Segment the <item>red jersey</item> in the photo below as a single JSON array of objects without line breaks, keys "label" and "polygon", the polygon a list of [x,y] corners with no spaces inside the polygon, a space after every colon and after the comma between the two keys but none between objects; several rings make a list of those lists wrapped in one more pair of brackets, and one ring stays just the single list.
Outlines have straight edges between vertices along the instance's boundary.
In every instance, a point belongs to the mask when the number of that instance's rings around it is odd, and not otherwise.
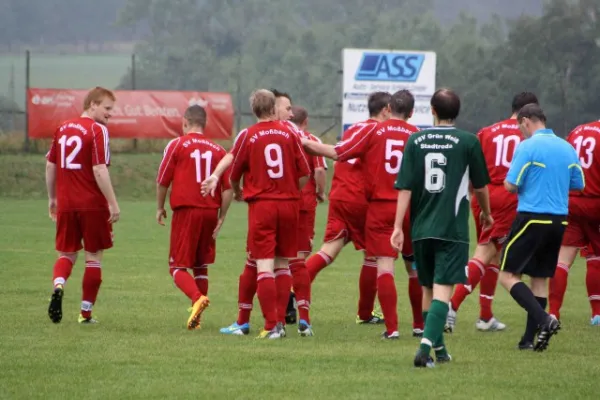
[{"label": "red jersey", "polygon": [[172,185],[170,196],[170,205],[173,210],[183,207],[189,207],[217,209],[221,207],[221,192],[230,188],[228,172],[226,172],[220,181],[214,196],[202,196],[200,188],[201,183],[210,176],[220,161],[227,154],[224,149],[207,138],[201,133],[189,133],[178,138],[171,140],[165,149],[163,158],[159,167],[157,178],[157,183],[165,187]]},{"label": "red jersey", "polygon": [[356,134],[349,139],[338,144],[335,149],[340,161],[356,157],[360,158],[364,169],[364,177],[367,200],[372,201],[397,201],[398,193],[394,188],[394,184],[401,166],[404,148],[410,135],[420,129],[402,120],[391,119],[376,125],[374,129],[366,129],[364,133]]},{"label": "red jersey", "polygon": [[[302,198],[303,200],[300,209],[307,211],[314,211],[317,207],[317,187],[314,173],[316,168],[322,168],[327,169],[327,165],[324,157],[307,155],[307,159],[309,163],[311,174],[308,183],[302,188]],[[302,132],[303,137],[309,140],[321,143],[321,140],[308,132]]]},{"label": "red jersey", "polygon": [[107,127],[90,118],[82,116],[65,122],[56,130],[50,149],[46,156],[47,160],[56,165],[56,183],[57,211],[95,210],[108,208],[107,202],[96,182],[93,169],[95,165],[110,164],[109,135]]},{"label": "red jersey", "polygon": [[590,123],[581,125],[576,128],[568,135],[566,139],[575,149],[578,154],[585,179],[585,187],[583,192],[570,192],[569,213],[576,216],[598,219],[600,215],[600,147],[596,147],[600,142],[600,121],[595,121]]},{"label": "red jersey", "polygon": [[490,184],[495,185],[503,185],[507,175],[516,148],[523,139],[523,137],[516,119],[507,119],[480,130],[477,135],[480,140],[490,178]]},{"label": "red jersey", "polygon": [[235,158],[231,168],[231,181],[239,181],[244,174],[244,185],[243,196],[246,201],[263,199],[300,200],[299,178],[310,175],[310,167],[299,137],[296,131],[280,121],[267,121],[258,123],[246,129],[240,133],[232,150]]},{"label": "red jersey", "polygon": [[[361,161],[357,159],[349,159],[345,161],[339,161],[335,163],[330,194],[329,196],[330,200],[334,200],[362,204],[366,203],[366,197],[364,177]],[[375,128],[377,121],[370,119],[363,122],[354,124],[345,131],[342,137],[343,141],[350,139],[353,135],[364,135],[370,130]]]}]

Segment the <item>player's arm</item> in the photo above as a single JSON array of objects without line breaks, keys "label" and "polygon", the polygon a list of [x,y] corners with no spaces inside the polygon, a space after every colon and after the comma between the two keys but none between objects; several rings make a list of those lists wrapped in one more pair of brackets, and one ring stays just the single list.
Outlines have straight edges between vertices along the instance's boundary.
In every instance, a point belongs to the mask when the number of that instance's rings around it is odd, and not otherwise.
[{"label": "player's arm", "polygon": [[224,222],[233,199],[234,193],[230,183],[230,170],[227,170],[222,178],[222,182],[221,203],[219,211],[219,217],[217,225],[213,233],[213,239],[216,239]]},{"label": "player's arm", "polygon": [[323,156],[334,160],[338,160],[338,156],[335,150],[335,147],[331,145],[321,143],[304,138],[301,141],[304,148],[308,154],[315,156]]},{"label": "player's arm", "polygon": [[507,190],[512,193],[516,193],[522,184],[530,166],[532,164],[529,159],[528,145],[527,141],[519,143],[516,149],[506,178],[504,182],[504,185]]},{"label": "player's arm", "polygon": [[57,206],[56,199],[56,132],[50,148],[46,156],[47,161],[46,166],[46,170],[45,177],[48,196],[49,202],[49,217],[54,221],[56,221],[56,210]]},{"label": "player's arm", "polygon": [[108,168],[110,162],[109,139],[108,130],[105,126],[98,124],[94,124],[92,128],[93,136],[93,143],[92,160],[94,177],[98,186],[108,203],[110,214],[109,222],[116,223],[120,217],[120,210],[112,184]]},{"label": "player's arm", "polygon": [[493,222],[491,215],[491,211],[488,187],[487,186],[490,182],[489,174],[482,149],[480,141],[478,140],[472,145],[469,160],[469,179],[473,189],[473,192],[481,208],[480,221],[485,230],[492,226]]},{"label": "player's arm", "polygon": [[156,219],[159,225],[165,225],[163,219],[167,219],[167,213],[165,207],[167,193],[173,179],[177,161],[177,152],[180,142],[178,139],[172,139],[167,145],[163,153],[163,157],[158,169],[156,184],[156,198],[157,204]]},{"label": "player's arm", "polygon": [[574,149],[573,148],[571,159],[572,157],[572,162],[569,166],[570,174],[570,190],[575,191],[583,191],[585,187],[585,177],[584,172],[581,166],[580,161]]},{"label": "player's arm", "polygon": [[[229,172],[229,183],[233,191],[233,196],[236,201],[240,201],[243,199],[242,194],[241,180],[243,175],[246,171],[248,167],[248,157],[247,146],[243,146],[244,140],[240,145],[235,156],[234,161],[231,166],[231,170]],[[236,144],[241,142],[237,140]]]},{"label": "player's arm", "polygon": [[398,251],[401,251],[404,241],[403,224],[412,196],[412,190],[414,186],[417,173],[414,169],[414,153],[416,149],[414,142],[410,137],[407,143],[399,172],[394,186],[399,191],[397,203],[393,234],[390,239],[392,247]]},{"label": "player's arm", "polygon": [[325,201],[326,178],[326,172],[325,168],[317,167],[314,171],[314,175],[315,179],[317,199],[321,202]]},{"label": "player's arm", "polygon": [[293,151],[295,159],[295,165],[297,173],[298,179],[298,185],[300,190],[308,183],[311,174],[311,170],[306,153],[305,152],[302,145],[301,140],[298,135],[293,135]]},{"label": "player's arm", "polygon": [[230,168],[245,142],[247,137],[247,130],[245,129],[236,136],[232,150],[223,157],[211,175],[201,183],[201,192],[203,196],[209,195],[214,196],[219,180],[228,169]]}]

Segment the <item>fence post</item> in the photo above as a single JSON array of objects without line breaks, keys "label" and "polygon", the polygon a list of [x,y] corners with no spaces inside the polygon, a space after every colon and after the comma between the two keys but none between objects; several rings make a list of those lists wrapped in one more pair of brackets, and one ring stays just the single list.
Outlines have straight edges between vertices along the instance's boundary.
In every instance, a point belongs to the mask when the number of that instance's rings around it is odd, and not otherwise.
[{"label": "fence post", "polygon": [[30,149],[29,126],[29,107],[28,94],[30,87],[30,51],[26,49],[25,55],[26,59],[25,68],[25,92],[26,90],[25,97],[25,136],[24,151],[28,153]]},{"label": "fence post", "polygon": [[[131,56],[131,89],[134,90],[136,89],[136,57],[134,52]],[[138,146],[138,142],[137,138],[133,138],[133,149],[136,150]]]}]

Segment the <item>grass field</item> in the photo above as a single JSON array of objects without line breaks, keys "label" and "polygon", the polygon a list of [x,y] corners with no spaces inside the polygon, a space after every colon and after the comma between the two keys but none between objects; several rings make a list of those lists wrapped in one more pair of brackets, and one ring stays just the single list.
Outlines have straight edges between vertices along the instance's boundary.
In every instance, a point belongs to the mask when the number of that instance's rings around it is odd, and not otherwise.
[{"label": "grass field", "polygon": [[[98,85],[114,88],[119,84],[121,79],[127,72],[131,64],[131,54],[40,54],[32,53],[31,60],[30,83],[31,87],[85,89]],[[11,69],[14,68],[15,101],[19,107],[24,107],[25,97],[25,55],[10,55],[0,54],[0,94],[10,98]]]},{"label": "grass field", "polygon": [[[80,259],[66,288],[65,317],[60,325],[51,324],[46,313],[52,278],[54,226],[46,216],[43,155],[0,155],[0,261],[0,395],[1,399],[64,398],[106,399],[139,398],[325,399],[450,398],[455,399],[558,398],[572,399],[597,398],[599,329],[589,327],[589,307],[585,292],[583,263],[578,261],[572,272],[562,318],[563,328],[546,353],[523,353],[514,349],[524,325],[524,313],[500,287],[495,305],[497,316],[510,327],[504,333],[478,334],[474,326],[478,311],[476,296],[468,299],[460,310],[457,331],[446,340],[455,362],[426,371],[412,369],[412,358],[419,342],[412,337],[406,275],[399,270],[397,277],[401,340],[387,343],[378,338],[384,328],[354,324],[358,294],[357,283],[362,256],[348,247],[335,263],[318,276],[313,287],[313,320],[316,337],[300,339],[292,329],[289,337],[281,341],[267,342],[254,340],[262,321],[256,300],[250,337],[222,337],[217,330],[234,321],[237,309],[237,281],[245,260],[246,205],[234,204],[218,243],[217,264],[210,269],[210,295],[212,304],[205,314],[203,330],[196,332],[185,331],[188,301],[173,285],[167,266],[168,230],[154,222],[154,178],[161,154],[115,154],[111,174],[122,209],[122,220],[115,226],[116,246],[105,255],[103,284],[95,310],[100,326],[80,326],[76,322],[81,292],[82,263]],[[319,247],[326,216],[326,206],[319,206],[315,247]]]},{"label": "grass field", "polygon": [[[485,398],[570,399],[597,398],[596,383],[600,370],[597,351],[599,330],[589,326],[589,309],[585,294],[583,265],[580,261],[573,271],[563,313],[563,329],[545,353],[520,352],[514,348],[523,327],[524,314],[501,288],[497,292],[496,313],[509,327],[505,333],[478,334],[473,326],[477,315],[476,297],[468,299],[459,315],[458,330],[446,340],[455,362],[432,370],[414,370],[411,363],[418,341],[411,337],[410,315],[404,273],[398,273],[401,340],[390,342],[380,340],[381,327],[354,324],[360,255],[348,248],[337,261],[319,276],[313,288],[313,321],[316,337],[302,339],[293,331],[282,341],[254,341],[262,320],[255,301],[251,337],[224,337],[217,330],[233,321],[236,313],[237,279],[245,258],[246,206],[235,203],[219,241],[217,263],[209,270],[211,307],[207,310],[202,331],[185,331],[188,302],[172,283],[167,267],[168,230],[155,224],[153,202],[122,201],[122,219],[116,227],[116,245],[105,257],[103,283],[95,313],[102,324],[82,327],[76,323],[83,265],[79,262],[66,288],[65,317],[60,325],[51,324],[46,315],[54,259],[53,246],[53,225],[46,216],[45,200],[1,200],[0,258],[3,263],[0,273],[0,310],[0,398],[12,399],[53,398],[127,398],[342,399],[432,398],[481,399]],[[316,238],[321,239],[327,208],[319,207]]]}]

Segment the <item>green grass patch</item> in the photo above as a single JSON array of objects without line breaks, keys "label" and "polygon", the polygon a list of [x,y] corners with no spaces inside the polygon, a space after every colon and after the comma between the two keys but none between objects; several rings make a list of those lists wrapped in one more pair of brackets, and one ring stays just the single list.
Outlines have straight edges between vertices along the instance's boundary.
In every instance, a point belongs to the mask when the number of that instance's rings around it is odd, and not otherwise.
[{"label": "green grass patch", "polygon": [[[589,326],[589,310],[584,283],[585,266],[579,260],[572,271],[563,312],[563,329],[545,353],[520,352],[514,348],[524,327],[525,314],[500,287],[494,305],[496,316],[508,325],[507,332],[486,334],[475,331],[474,323],[478,315],[477,295],[469,297],[460,310],[456,332],[445,339],[454,361],[433,370],[415,370],[411,363],[419,342],[412,337],[406,275],[399,266],[396,276],[399,295],[400,341],[381,341],[382,326],[359,326],[354,323],[358,293],[357,285],[362,256],[350,248],[345,249],[336,262],[321,273],[313,285],[313,321],[316,337],[300,338],[290,326],[288,338],[280,341],[254,341],[262,322],[257,301],[251,322],[252,330],[250,337],[226,337],[219,334],[219,328],[231,324],[236,316],[238,276],[245,261],[246,205],[234,204],[218,243],[217,263],[209,270],[211,306],[204,315],[203,330],[186,332],[188,300],[174,287],[167,268],[168,228],[158,226],[154,220],[154,203],[142,201],[121,201],[122,219],[115,227],[115,247],[105,255],[103,285],[94,311],[101,324],[83,327],[77,324],[83,265],[80,259],[66,288],[63,323],[52,325],[46,314],[52,279],[54,225],[47,217],[44,200],[11,200],[0,197],[2,230],[0,234],[0,310],[0,398],[21,399],[193,398],[222,399],[431,399],[573,399],[596,398],[600,366],[597,361],[598,328]],[[326,206],[318,207],[316,246],[320,245],[326,217]],[[155,166],[157,159],[148,156],[147,165]]]}]

